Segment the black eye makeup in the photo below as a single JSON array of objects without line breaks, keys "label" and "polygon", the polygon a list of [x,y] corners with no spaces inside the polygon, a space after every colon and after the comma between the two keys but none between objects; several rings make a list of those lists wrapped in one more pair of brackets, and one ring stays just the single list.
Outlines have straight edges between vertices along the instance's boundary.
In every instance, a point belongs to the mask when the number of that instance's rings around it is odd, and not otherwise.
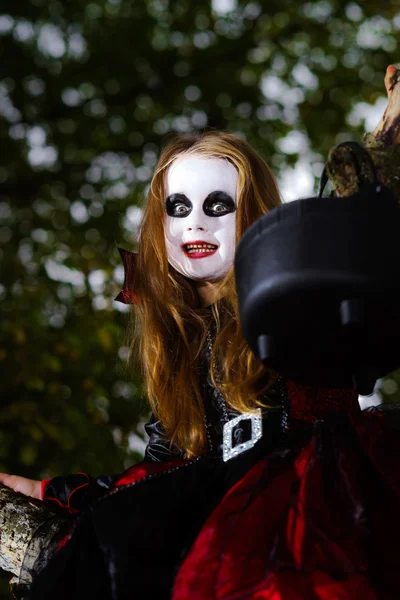
[{"label": "black eye makeup", "polygon": [[209,194],[203,204],[203,210],[206,215],[212,217],[216,217],[223,216],[230,213],[234,212],[236,209],[235,203],[233,199],[230,195],[225,192],[221,191],[216,191]]},{"label": "black eye makeup", "polygon": [[[219,217],[234,212],[236,209],[235,203],[231,196],[225,192],[221,191],[214,191],[208,195],[203,204],[203,212],[210,217]],[[169,217],[182,218],[187,217],[191,212],[193,208],[192,203],[185,194],[179,193],[175,193],[167,197],[166,202],[166,211]]]},{"label": "black eye makeup", "polygon": [[171,195],[167,197],[166,202],[166,211],[169,216],[173,217],[182,218],[188,216],[192,210],[193,207],[192,204],[185,194],[176,193]]}]

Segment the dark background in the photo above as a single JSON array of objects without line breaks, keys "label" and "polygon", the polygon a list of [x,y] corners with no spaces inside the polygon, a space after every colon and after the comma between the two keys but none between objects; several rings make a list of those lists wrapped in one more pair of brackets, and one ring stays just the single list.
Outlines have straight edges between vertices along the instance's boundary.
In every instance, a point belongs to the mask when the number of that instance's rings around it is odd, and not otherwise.
[{"label": "dark background", "polygon": [[[241,133],[265,158],[279,178],[286,201],[312,192],[330,147],[347,139],[361,140],[363,133],[376,125],[385,107],[383,79],[387,65],[399,60],[400,0],[349,2],[326,0],[307,2],[288,0],[256,2],[225,0],[204,1],[160,0],[68,0],[2,0],[0,20],[0,133],[1,139],[0,190],[0,470],[37,478],[81,470],[95,474],[121,471],[140,458],[144,445],[143,425],[148,413],[139,374],[126,370],[128,313],[123,305],[112,302],[121,285],[123,273],[116,246],[134,250],[140,209],[163,140],[169,132],[220,128]],[[386,401],[399,401],[397,372],[384,380],[382,395]]]}]

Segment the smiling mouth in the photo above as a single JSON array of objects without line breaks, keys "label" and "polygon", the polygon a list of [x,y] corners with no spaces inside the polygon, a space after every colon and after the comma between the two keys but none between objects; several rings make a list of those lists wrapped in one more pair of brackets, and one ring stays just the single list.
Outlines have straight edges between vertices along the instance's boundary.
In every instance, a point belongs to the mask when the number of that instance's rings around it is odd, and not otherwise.
[{"label": "smiling mouth", "polygon": [[204,242],[199,241],[197,242],[187,243],[182,245],[182,248],[185,254],[190,258],[204,258],[213,254],[218,250],[218,246]]}]

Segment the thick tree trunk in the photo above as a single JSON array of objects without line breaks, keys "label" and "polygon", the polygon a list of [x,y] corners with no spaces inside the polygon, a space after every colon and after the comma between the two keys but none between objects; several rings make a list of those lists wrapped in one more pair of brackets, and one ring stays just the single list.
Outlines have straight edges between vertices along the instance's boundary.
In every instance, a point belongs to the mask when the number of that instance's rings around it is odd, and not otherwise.
[{"label": "thick tree trunk", "polygon": [[13,591],[17,597],[22,597],[30,584],[29,573],[41,551],[61,528],[66,521],[47,508],[43,503],[14,492],[0,483],[0,568],[14,575],[11,581]]},{"label": "thick tree trunk", "polygon": [[[392,190],[396,197],[400,198],[400,65],[390,65],[387,70],[385,78],[385,84],[389,100],[388,105],[382,118],[375,130],[364,136],[364,147],[368,152],[374,165],[378,181],[385,186]],[[330,151],[327,164],[327,172],[337,196],[350,196],[358,190],[362,182],[372,182],[371,170],[365,157],[345,145],[336,147]]]}]

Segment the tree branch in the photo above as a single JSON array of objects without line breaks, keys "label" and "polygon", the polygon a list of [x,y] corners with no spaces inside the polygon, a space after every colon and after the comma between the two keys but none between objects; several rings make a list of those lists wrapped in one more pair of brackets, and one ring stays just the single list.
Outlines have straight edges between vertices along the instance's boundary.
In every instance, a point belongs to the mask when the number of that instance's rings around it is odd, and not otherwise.
[{"label": "tree branch", "polygon": [[[388,95],[389,102],[384,114],[374,131],[364,136],[364,147],[370,154],[376,173],[379,182],[393,191],[396,196],[400,198],[400,65],[390,65],[387,69],[385,79],[385,85]],[[338,146],[330,151],[327,164],[327,172],[337,196],[349,196],[355,193],[363,182],[372,182],[371,170],[366,159],[360,156],[356,157],[353,151],[345,146]]]},{"label": "tree branch", "polygon": [[25,581],[25,574],[22,578],[21,569],[24,565],[24,573],[28,573],[33,566],[43,547],[47,545],[52,537],[62,526],[66,522],[63,518],[58,516],[43,503],[18,493],[0,483],[0,568],[15,575],[11,582],[14,593],[21,598],[21,593],[26,592],[30,581]]}]

